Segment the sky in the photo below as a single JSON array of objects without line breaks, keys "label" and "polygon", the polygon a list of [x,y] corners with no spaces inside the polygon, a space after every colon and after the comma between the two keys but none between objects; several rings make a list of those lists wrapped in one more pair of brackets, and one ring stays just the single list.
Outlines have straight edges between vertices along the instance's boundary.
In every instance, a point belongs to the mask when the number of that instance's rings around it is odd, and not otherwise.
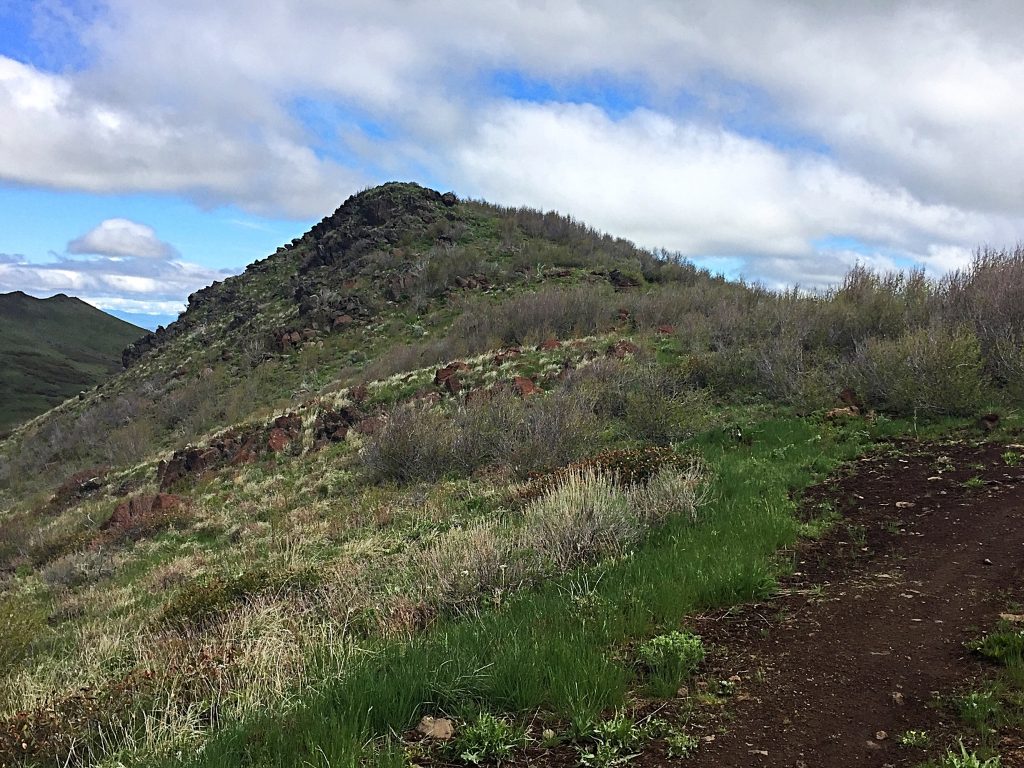
[{"label": "sky", "polygon": [[174,319],[192,291],[243,269],[329,214],[352,193],[389,180],[406,180],[497,203],[559,211],[642,246],[677,251],[716,272],[777,287],[819,288],[835,283],[856,262],[883,270],[919,267],[936,277],[967,264],[977,246],[1012,247],[1024,238],[1024,8],[1018,1],[930,2],[603,0],[217,0],[0,0],[0,292],[19,290],[41,297],[64,292],[150,328]]}]

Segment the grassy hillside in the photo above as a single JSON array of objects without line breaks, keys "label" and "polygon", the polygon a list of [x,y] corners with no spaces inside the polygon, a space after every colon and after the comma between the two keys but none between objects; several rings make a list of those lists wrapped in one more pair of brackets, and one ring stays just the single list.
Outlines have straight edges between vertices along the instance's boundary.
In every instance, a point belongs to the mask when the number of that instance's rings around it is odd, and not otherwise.
[{"label": "grassy hillside", "polygon": [[[579,744],[584,765],[613,765],[630,747],[600,757],[619,709],[675,694],[701,654],[685,623],[689,613],[768,594],[788,563],[778,552],[831,520],[829,509],[796,519],[802,489],[883,439],[953,429],[980,436],[976,417],[996,408],[1004,415],[985,428],[1019,431],[1024,363],[1024,253],[981,253],[971,269],[938,283],[917,274],[880,276],[858,268],[826,295],[780,294],[714,277],[671,254],[646,252],[556,214],[498,207],[393,183],[356,195],[312,230],[237,276],[195,294],[180,321],[134,345],[127,371],[14,432],[0,447],[0,611],[9,628],[0,638],[0,764],[96,764],[323,765],[494,764],[523,744],[549,738]],[[406,734],[422,715],[443,714],[460,722],[460,746],[422,744]]]},{"label": "grassy hillside", "polygon": [[77,299],[60,294],[46,299],[37,299],[20,292],[0,294],[0,433],[97,384],[121,369],[121,351],[143,336],[146,331],[109,315]]}]

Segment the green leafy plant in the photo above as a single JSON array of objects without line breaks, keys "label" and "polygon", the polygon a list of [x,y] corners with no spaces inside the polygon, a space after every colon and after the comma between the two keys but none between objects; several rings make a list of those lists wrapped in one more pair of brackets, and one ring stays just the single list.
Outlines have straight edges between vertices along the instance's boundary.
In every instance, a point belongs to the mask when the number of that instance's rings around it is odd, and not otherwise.
[{"label": "green leafy plant", "polygon": [[967,645],[970,649],[989,660],[1004,665],[1020,662],[1024,656],[1024,630],[1017,629],[1008,623],[1003,623],[993,632],[987,634],[980,639]]},{"label": "green leafy plant", "polygon": [[940,762],[940,768],[1000,768],[1001,762],[999,755],[983,759],[973,751],[968,751],[961,740],[958,744],[958,750],[948,749]]},{"label": "green leafy plant", "polygon": [[931,742],[931,736],[924,730],[915,730],[911,729],[902,733],[897,737],[897,741],[901,746],[909,748],[925,748],[929,746]]},{"label": "green leafy plant", "polygon": [[672,696],[684,680],[694,672],[704,657],[705,651],[700,636],[687,632],[674,631],[667,634],[657,636],[643,644],[637,650],[637,656],[647,670],[650,685],[659,696]]},{"label": "green leafy plant", "polygon": [[682,731],[677,731],[666,736],[665,740],[667,747],[668,756],[675,758],[686,758],[692,756],[696,751],[700,744],[699,740],[695,737]]},{"label": "green leafy plant", "polygon": [[1003,453],[1001,457],[1003,461],[1007,466],[1014,467],[1018,466],[1024,459],[1024,455],[1019,452],[1011,450],[1008,450]]},{"label": "green leafy plant", "polygon": [[504,719],[485,712],[479,714],[476,719],[468,723],[460,729],[452,743],[451,749],[462,761],[475,765],[479,765],[485,762],[493,762],[500,764],[514,754],[515,750],[523,748],[526,742],[525,730]]},{"label": "green leafy plant", "polygon": [[953,699],[953,704],[958,716],[965,723],[978,732],[984,734],[992,732],[992,726],[999,716],[1002,707],[992,691],[973,691]]}]

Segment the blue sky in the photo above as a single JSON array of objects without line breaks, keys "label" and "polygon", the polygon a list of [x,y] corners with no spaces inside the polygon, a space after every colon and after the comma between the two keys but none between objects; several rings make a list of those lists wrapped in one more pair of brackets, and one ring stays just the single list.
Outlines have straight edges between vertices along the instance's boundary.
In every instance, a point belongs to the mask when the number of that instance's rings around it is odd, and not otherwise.
[{"label": "blue sky", "polygon": [[172,320],[190,292],[274,251],[362,187],[403,178],[495,202],[558,210],[642,245],[676,250],[710,268],[776,286],[825,287],[859,261],[883,270],[919,265],[935,276],[968,263],[975,246],[1014,246],[1024,227],[1024,138],[1021,133],[1024,11],[1011,2],[953,3],[729,2],[711,3],[513,0],[491,4],[436,0],[282,0],[160,3],[153,0],[0,0],[0,228],[0,290],[72,294],[150,327]]}]

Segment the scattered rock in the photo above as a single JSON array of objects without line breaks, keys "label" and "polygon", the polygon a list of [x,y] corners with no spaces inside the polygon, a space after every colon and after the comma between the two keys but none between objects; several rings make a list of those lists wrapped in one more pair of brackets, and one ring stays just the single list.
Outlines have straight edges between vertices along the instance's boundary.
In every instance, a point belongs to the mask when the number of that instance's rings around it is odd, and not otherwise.
[{"label": "scattered rock", "polygon": [[448,191],[450,192],[443,193],[440,197],[441,202],[447,207],[451,207],[456,205],[459,201],[458,198],[454,192]]},{"label": "scattered rock", "polygon": [[551,351],[560,348],[561,344],[559,341],[553,338],[548,338],[538,344],[536,349],[539,351]]},{"label": "scattered rock", "polygon": [[343,442],[346,438],[350,428],[361,420],[362,416],[356,409],[347,407],[335,410],[331,409],[323,411],[317,415],[313,429],[313,443],[315,448],[320,448],[329,443]]},{"label": "scattered rock", "polygon": [[897,501],[895,504],[896,507],[900,509],[907,509],[915,507],[917,505],[913,502],[905,501]]},{"label": "scattered rock", "polygon": [[847,387],[839,392],[839,399],[845,406],[862,411],[864,407],[862,400],[852,388]]},{"label": "scattered rock", "polygon": [[334,328],[338,328],[343,327],[350,325],[354,322],[354,318],[350,315],[346,314],[342,314],[335,317],[332,324]]},{"label": "scattered rock", "polygon": [[462,387],[461,381],[455,373],[448,375],[443,379],[442,385],[449,394],[454,395],[461,391]]},{"label": "scattered rock", "polygon": [[657,326],[656,330],[658,334],[666,335],[670,335],[675,333],[676,329],[674,325],[668,324],[665,324]]},{"label": "scattered rock", "polygon": [[987,413],[979,418],[978,425],[981,430],[987,433],[992,431],[999,425],[1000,419],[1000,415],[997,413]]},{"label": "scattered rock", "polygon": [[513,388],[518,395],[525,397],[538,393],[540,390],[532,380],[528,378],[520,376],[516,376],[513,381]]},{"label": "scattered rock", "polygon": [[269,431],[267,442],[267,446],[270,451],[274,453],[278,453],[284,450],[292,440],[284,430],[278,428],[274,428]]},{"label": "scattered rock", "polygon": [[171,520],[175,514],[181,511],[186,505],[186,500],[180,496],[164,493],[140,494],[124,500],[118,504],[110,518],[100,526],[100,531],[104,533],[106,538],[127,538],[136,540]]},{"label": "scattered rock", "polygon": [[624,273],[617,269],[613,269],[608,274],[608,279],[615,287],[620,288],[636,287],[640,285],[640,282],[636,279]]},{"label": "scattered rock", "polygon": [[888,737],[888,733],[883,730],[878,730],[875,735],[875,740],[880,742],[885,741]]},{"label": "scattered rock", "polygon": [[429,739],[444,741],[452,739],[454,735],[454,727],[452,721],[446,718],[436,718],[429,716],[424,716],[416,727],[417,732]]},{"label": "scattered rock", "polygon": [[438,369],[435,373],[434,384],[438,386],[443,386],[447,379],[460,372],[469,371],[469,366],[464,362],[460,361],[456,361],[444,367]]},{"label": "scattered rock", "polygon": [[609,346],[606,352],[606,356],[618,359],[624,359],[625,357],[639,353],[639,347],[633,343],[627,340],[620,340]]},{"label": "scattered rock", "polygon": [[349,399],[356,403],[361,403],[366,401],[369,396],[369,391],[366,384],[361,384],[349,389],[348,394]]},{"label": "scattered rock", "polygon": [[518,358],[521,353],[521,349],[518,347],[511,347],[499,351],[492,359],[494,365],[499,366],[511,360]]}]

